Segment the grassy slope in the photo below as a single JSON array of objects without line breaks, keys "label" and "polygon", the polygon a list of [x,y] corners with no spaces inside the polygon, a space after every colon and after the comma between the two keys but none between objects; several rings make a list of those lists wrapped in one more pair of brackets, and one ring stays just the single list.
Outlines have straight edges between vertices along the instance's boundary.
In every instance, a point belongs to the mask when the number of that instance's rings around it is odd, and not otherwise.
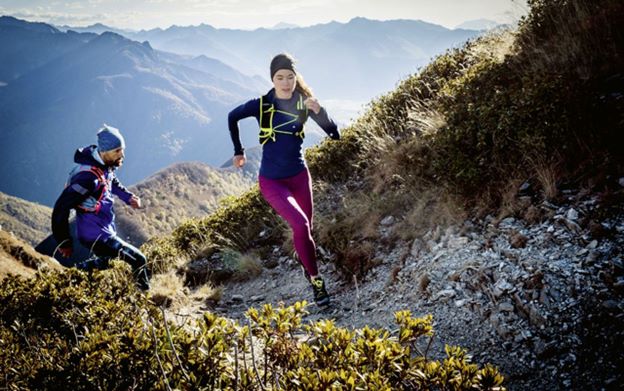
[{"label": "grassy slope", "polygon": [[225,197],[240,194],[251,186],[252,182],[250,178],[232,170],[215,169],[207,165],[197,162],[188,162],[175,164],[158,172],[129,189],[141,197],[144,207],[139,210],[133,210],[120,203],[116,208],[119,229],[135,243],[143,243],[148,237],[167,234],[183,221],[190,218],[205,216],[218,207],[219,201]]},{"label": "grassy slope", "polygon": [[[618,26],[624,22],[624,8],[620,1],[532,1],[532,12],[516,31],[493,34],[441,55],[418,73],[401,82],[394,91],[371,103],[367,112],[351,126],[343,130],[340,142],[327,142],[307,151],[306,157],[315,180],[318,243],[338,255],[337,259],[350,271],[366,269],[372,243],[380,239],[374,228],[386,214],[402,216],[404,240],[417,236],[427,225],[444,223],[468,214],[496,211],[507,215],[520,212],[512,200],[520,183],[529,181],[547,198],[557,197],[561,188],[571,183],[590,190],[599,188],[607,174],[620,175],[623,167],[622,113],[624,108],[607,81],[614,78],[621,81],[623,35]],[[246,251],[270,243],[257,239],[261,231],[272,233],[281,229],[255,189],[205,219],[189,221],[176,229],[172,236],[146,245],[146,251],[154,258],[167,264],[167,259],[191,258],[207,248],[224,246]],[[270,239],[282,238],[279,233],[263,237]],[[249,228],[248,220],[258,222]]]},{"label": "grassy slope", "polygon": [[13,232],[21,238],[34,246],[46,237],[50,231],[50,221],[52,210],[48,207],[27,201],[1,193],[0,194],[0,225],[3,230]]},{"label": "grassy slope", "polygon": [[53,259],[38,253],[28,244],[9,233],[0,229],[0,279],[6,277],[9,273],[25,277],[32,277],[38,269],[44,268],[59,270],[63,268]]}]

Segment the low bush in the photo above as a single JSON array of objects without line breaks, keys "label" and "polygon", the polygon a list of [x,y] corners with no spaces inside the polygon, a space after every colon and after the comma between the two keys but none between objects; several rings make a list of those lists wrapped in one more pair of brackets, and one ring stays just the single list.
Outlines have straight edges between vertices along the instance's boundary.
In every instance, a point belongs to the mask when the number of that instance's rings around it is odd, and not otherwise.
[{"label": "low bush", "polygon": [[247,311],[247,323],[242,325],[210,313],[188,324],[176,325],[166,320],[166,313],[154,305],[133,287],[128,267],[117,262],[112,270],[87,274],[77,270],[40,274],[37,279],[7,278],[0,289],[0,367],[3,371],[0,385],[7,390],[106,389],[166,390],[232,389],[249,390],[284,389],[310,390],[343,389],[411,390],[418,389],[463,390],[503,390],[503,377],[490,365],[480,368],[471,362],[467,353],[459,347],[446,347],[447,357],[440,361],[428,357],[427,343],[433,332],[431,317],[413,318],[408,311],[398,312],[396,316],[398,331],[396,335],[384,330],[367,328],[352,330],[336,327],[330,319],[312,323],[302,322],[306,313],[305,302],[288,307],[265,305],[259,309],[252,308]]}]

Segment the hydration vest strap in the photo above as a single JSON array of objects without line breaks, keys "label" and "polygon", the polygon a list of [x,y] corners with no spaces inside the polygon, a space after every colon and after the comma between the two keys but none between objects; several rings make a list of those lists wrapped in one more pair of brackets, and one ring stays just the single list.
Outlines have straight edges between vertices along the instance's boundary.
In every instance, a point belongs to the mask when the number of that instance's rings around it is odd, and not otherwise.
[{"label": "hydration vest strap", "polygon": [[103,172],[100,168],[93,166],[92,166],[90,170],[90,172],[94,173],[98,179],[100,183],[101,192],[96,202],[95,210],[95,214],[99,212],[101,208],[101,201],[105,194],[107,189],[107,182]]},{"label": "hydration vest strap", "polygon": [[68,186],[71,182],[71,179],[75,176],[81,172],[86,171],[93,173],[96,177],[98,182],[98,186],[95,190],[97,193],[98,189],[100,192],[96,200],[94,196],[87,198],[82,204],[77,206],[77,208],[83,211],[87,212],[91,212],[98,213],[101,208],[101,201],[104,197],[107,190],[108,183],[105,176],[104,172],[99,168],[95,166],[81,165],[78,169],[74,169],[68,183]]},{"label": "hydration vest strap", "polygon": [[[304,129],[295,133],[276,130],[299,120],[303,125],[307,119],[308,114],[308,110],[303,101],[303,95],[299,94],[299,99],[297,102],[297,114],[275,109],[275,106],[269,101],[268,94],[260,97],[260,135],[259,133],[260,142],[263,146],[269,140],[275,142],[277,133],[288,135],[292,135],[303,138],[305,137]],[[277,112],[293,117],[293,119],[277,126],[273,128],[273,115]]]}]

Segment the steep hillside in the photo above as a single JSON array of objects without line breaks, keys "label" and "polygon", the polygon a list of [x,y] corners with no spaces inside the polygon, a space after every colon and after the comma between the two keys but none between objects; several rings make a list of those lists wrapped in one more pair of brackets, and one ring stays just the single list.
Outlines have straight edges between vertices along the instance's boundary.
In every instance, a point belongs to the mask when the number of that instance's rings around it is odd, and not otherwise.
[{"label": "steep hillside", "polygon": [[44,269],[49,270],[61,270],[62,266],[52,258],[39,254],[28,244],[17,238],[11,233],[7,232],[3,229],[0,229],[0,280],[11,274],[23,277],[33,277],[36,271]]},{"label": "steep hillside", "polygon": [[[443,338],[467,344],[485,360],[491,357],[507,371],[512,389],[615,389],[624,382],[618,369],[623,357],[612,346],[621,344],[624,329],[621,317],[613,318],[624,309],[622,251],[624,224],[624,106],[622,81],[624,34],[618,26],[624,24],[624,5],[616,0],[533,1],[531,13],[517,29],[482,37],[434,59],[428,66],[370,105],[370,110],[344,131],[340,142],[326,142],[306,154],[315,184],[316,210],[316,243],[339,302],[329,315],[345,325],[374,323],[391,327],[389,308],[434,313]],[[291,256],[292,249],[283,226],[254,189],[207,218],[183,224],[169,237],[143,247],[164,271],[186,259],[186,283],[204,282],[211,272],[221,278],[234,264],[232,250],[265,266],[260,278],[227,286],[216,310],[234,317],[250,304],[304,298],[308,289]]]},{"label": "steep hillside", "polygon": [[130,188],[134,192],[142,198],[143,208],[139,210],[134,210],[120,203],[116,208],[118,216],[117,221],[121,236],[128,237],[136,244],[141,244],[150,237],[166,235],[186,219],[203,217],[215,210],[223,199],[230,196],[237,196],[250,188],[254,182],[254,178],[235,170],[216,169],[203,163],[194,162],[190,163],[178,163],[160,171]]},{"label": "steep hillside", "polygon": [[12,233],[33,246],[37,244],[42,240],[50,233],[50,229],[52,209],[48,207],[38,204],[29,202],[19,198],[10,196],[0,192],[0,226],[2,230]]}]

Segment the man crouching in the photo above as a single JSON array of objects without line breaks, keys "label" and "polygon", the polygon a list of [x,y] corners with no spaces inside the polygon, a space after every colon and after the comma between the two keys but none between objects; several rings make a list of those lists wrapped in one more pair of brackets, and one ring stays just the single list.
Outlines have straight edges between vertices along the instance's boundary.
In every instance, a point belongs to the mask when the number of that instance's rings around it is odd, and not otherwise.
[{"label": "man crouching", "polygon": [[52,226],[53,236],[59,244],[59,252],[68,259],[73,254],[72,243],[69,231],[69,216],[71,208],[76,210],[76,227],[79,241],[97,257],[76,264],[76,267],[87,270],[108,268],[110,260],[118,257],[131,265],[138,287],[143,290],[149,289],[150,274],[147,267],[145,256],[135,247],[127,243],[117,236],[115,224],[114,201],[113,194],[135,209],[141,208],[141,199],[124,188],[115,175],[115,170],[123,165],[125,141],[118,129],[105,125],[97,132],[97,144],[81,148],[75,151],[74,160],[76,165],[70,174],[65,188],[55,203],[52,218]]}]

